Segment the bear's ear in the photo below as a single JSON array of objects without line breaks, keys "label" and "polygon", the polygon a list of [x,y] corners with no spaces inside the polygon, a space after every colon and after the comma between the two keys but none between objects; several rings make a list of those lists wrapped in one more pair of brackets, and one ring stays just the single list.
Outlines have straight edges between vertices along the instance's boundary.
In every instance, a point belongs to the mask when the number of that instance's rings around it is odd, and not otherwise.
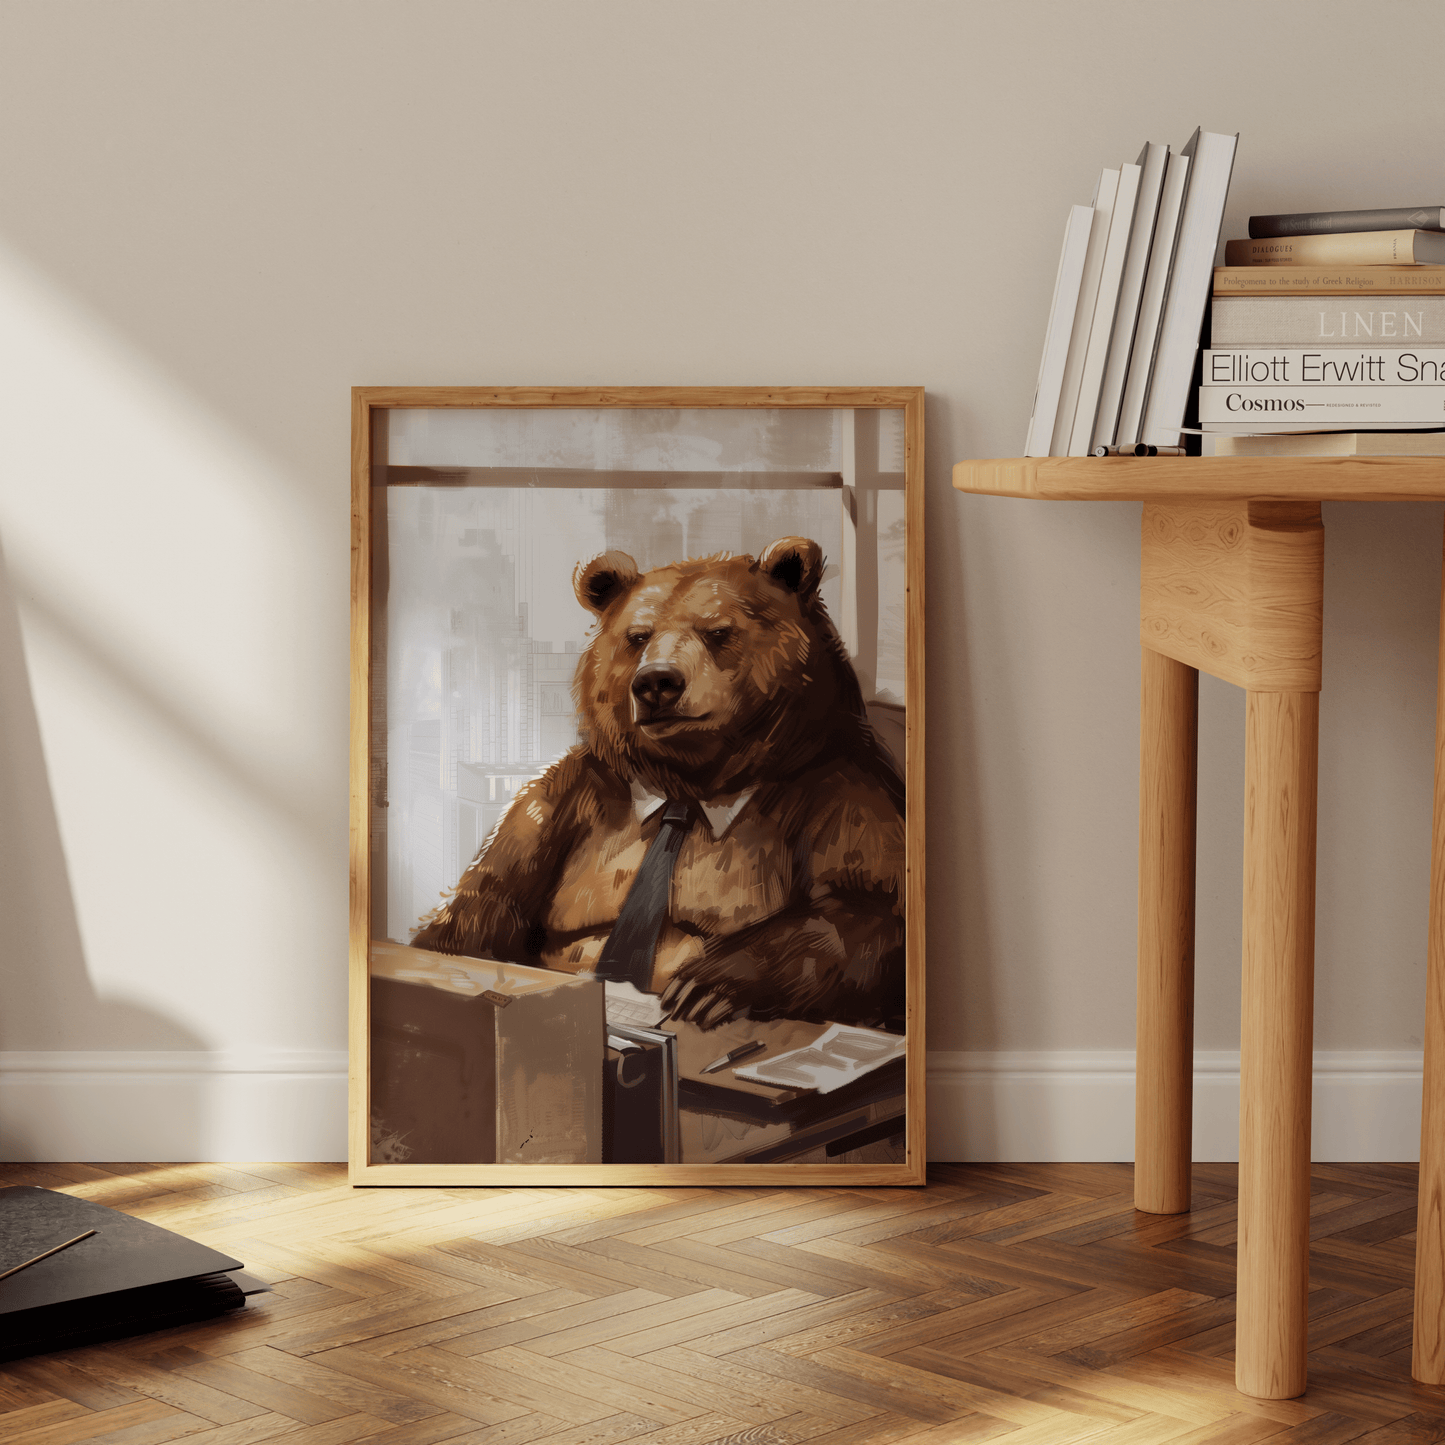
[{"label": "bear's ear", "polygon": [[574,573],[574,586],[577,598],[584,607],[600,616],[612,603],[629,591],[639,579],[639,573],[633,558],[621,551],[610,551],[578,566]]},{"label": "bear's ear", "polygon": [[820,582],[824,566],[824,557],[818,544],[812,540],[795,537],[784,537],[768,545],[758,558],[758,568],[776,582],[799,595],[805,601],[814,593]]}]

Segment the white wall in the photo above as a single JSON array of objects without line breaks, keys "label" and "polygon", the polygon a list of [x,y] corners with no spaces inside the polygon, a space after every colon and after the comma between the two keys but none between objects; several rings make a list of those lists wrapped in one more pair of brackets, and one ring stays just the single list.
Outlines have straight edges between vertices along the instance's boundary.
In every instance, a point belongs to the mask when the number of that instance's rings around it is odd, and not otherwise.
[{"label": "white wall", "polygon": [[[1195,125],[1242,132],[1226,234],[1252,211],[1445,202],[1435,139],[1445,10],[1435,3],[989,4],[947,0],[608,0],[230,0],[9,0],[0,10],[0,546],[0,1147],[14,1157],[338,1156],[343,1146],[348,388],[355,383],[923,383],[929,388],[930,1000],[935,1153],[1127,1153],[1135,892],[1137,506],[1020,503],[958,496],[949,485],[955,459],[1017,454],[1023,436],[1065,208],[1149,138],[1181,144]],[[1334,1154],[1408,1152],[1422,998],[1441,507],[1327,504],[1327,616],[1322,735],[1317,1042],[1339,1077],[1394,1081],[1350,1096],[1363,1121]],[[1236,1036],[1243,712],[1238,693],[1203,685],[1198,1042],[1226,1090]],[[1200,1149],[1228,1154],[1228,1109]],[[1089,1127],[1059,1128],[1071,1088]]]}]

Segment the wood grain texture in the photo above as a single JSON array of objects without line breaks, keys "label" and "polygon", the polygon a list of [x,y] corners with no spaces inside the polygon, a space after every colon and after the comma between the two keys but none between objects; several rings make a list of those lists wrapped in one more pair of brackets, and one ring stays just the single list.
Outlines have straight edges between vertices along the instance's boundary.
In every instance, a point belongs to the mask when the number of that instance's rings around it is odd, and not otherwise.
[{"label": "wood grain texture", "polygon": [[635,407],[639,408],[848,407],[905,408],[922,400],[922,387],[645,387],[402,387],[353,387],[353,396],[373,408],[418,407],[428,408],[502,406],[517,407]]},{"label": "wood grain texture", "polygon": [[369,1031],[367,971],[371,889],[369,791],[371,711],[370,672],[371,618],[371,493],[372,440],[371,408],[355,389],[352,394],[351,476],[350,659],[348,1048],[348,1150],[350,1160],[365,1160],[369,1146],[369,1084],[365,1064]]},{"label": "wood grain texture", "polygon": [[1305,1391],[1308,1268],[1314,913],[1318,732],[1318,693],[1249,693],[1246,704],[1246,771],[1241,1066],[1239,1249],[1237,1383],[1243,1393],[1267,1399],[1289,1399]]},{"label": "wood grain texture", "polygon": [[[924,389],[920,387],[714,387],[692,388],[640,387],[356,387],[352,389],[351,885],[349,1142],[351,1183],[402,1187],[499,1185],[524,1181],[529,1188],[563,1185],[829,1184],[916,1185],[924,1182],[926,1167],[924,992],[925,877],[924,618]],[[374,468],[384,464],[373,420],[387,409],[411,407],[492,407],[898,408],[904,412],[905,452],[904,501],[907,524],[906,687],[907,878],[906,1025],[908,1035],[906,1156],[903,1163],[824,1163],[625,1165],[488,1165],[370,1164],[367,1048],[369,1043],[367,966],[370,830],[367,790],[369,751],[369,649],[371,554],[371,485]]]},{"label": "wood grain texture", "polygon": [[[242,1259],[274,1289],[218,1320],[0,1366],[0,1438],[26,1445],[194,1441],[196,1445],[507,1445],[798,1445],[1018,1441],[1020,1445],[1232,1445],[1270,1439],[1281,1445],[1403,1444],[1445,1439],[1445,1391],[1413,1384],[1408,1375],[1412,1166],[1322,1165],[1313,1172],[1315,1274],[1309,1299],[1310,1388],[1300,1400],[1253,1400],[1233,1388],[1235,1168],[1224,1164],[1194,1168],[1195,1214],[1163,1218],[1135,1214],[1129,1165],[933,1165],[928,1188],[352,1191],[341,1165],[0,1165],[0,1183],[58,1187],[188,1233]],[[692,1276],[730,1275],[740,1290]]]},{"label": "wood grain texture", "polygon": [[925,726],[926,722],[925,609],[925,396],[922,388],[908,388],[904,408],[905,460],[905,516],[907,544],[905,667],[906,709],[906,943],[907,1123],[907,1168],[912,1183],[926,1179],[926,1053],[925,1030],[926,972],[926,815]]},{"label": "wood grain texture", "polygon": [[1180,499],[1219,500],[1265,498],[1304,500],[1407,500],[1445,497],[1445,458],[1347,457],[1309,458],[1160,457],[1142,458],[1018,458],[963,461],[954,466],[953,485],[960,491],[998,496],[1050,500],[1157,500]]},{"label": "wood grain texture", "polygon": [[1142,651],[1141,696],[1135,1208],[1154,1214],[1176,1214],[1189,1210],[1192,1120],[1198,671],[1145,647]]},{"label": "wood grain texture", "polygon": [[1442,576],[1432,840],[1428,934],[1421,1149],[1412,1369],[1415,1379],[1434,1385],[1445,1385],[1445,580]]},{"label": "wood grain texture", "polygon": [[1318,691],[1321,685],[1324,535],[1317,502],[1256,501],[1147,503],[1143,509],[1141,551],[1141,640],[1144,646],[1252,691]]}]

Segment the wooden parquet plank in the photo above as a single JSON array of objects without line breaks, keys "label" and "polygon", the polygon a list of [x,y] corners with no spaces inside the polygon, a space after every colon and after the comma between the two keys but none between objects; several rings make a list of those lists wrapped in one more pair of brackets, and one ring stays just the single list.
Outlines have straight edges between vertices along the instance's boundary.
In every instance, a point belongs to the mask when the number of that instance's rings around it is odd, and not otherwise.
[{"label": "wooden parquet plank", "polygon": [[647,1298],[641,1303],[627,1295],[611,1296],[572,1312],[574,1323],[551,1316],[527,1321],[524,1325],[475,1334],[450,1343],[447,1347],[463,1354],[473,1354],[518,1343],[544,1356],[566,1353],[690,1319],[716,1308],[745,1303],[743,1298],[727,1291],[708,1291],[661,1301],[646,1291],[636,1293]]},{"label": "wooden parquet plank", "polygon": [[317,1363],[387,1391],[402,1394],[489,1426],[535,1414],[549,1422],[550,1428],[561,1428],[565,1422],[552,1411],[536,1412],[489,1392],[461,1374],[467,1363],[459,1357],[447,1357],[447,1368],[438,1368],[427,1349],[425,1359],[418,1358],[424,1351],[410,1352],[401,1359],[375,1356],[343,1346],[323,1353]]},{"label": "wooden parquet plank", "polygon": [[394,1354],[425,1345],[441,1344],[451,1348],[456,1340],[515,1323],[521,1326],[518,1338],[530,1338],[531,1334],[526,1323],[573,1305],[595,1303],[593,1297],[566,1290],[554,1290],[512,1299],[484,1308],[436,1318],[399,1330],[392,1330],[367,1340],[353,1342],[358,1347],[377,1354]]},{"label": "wooden parquet plank", "polygon": [[[690,1278],[672,1274],[637,1261],[618,1260],[611,1256],[612,1239],[602,1239],[585,1248],[572,1248],[548,1239],[533,1239],[506,1248],[474,1240],[458,1240],[443,1248],[447,1253],[555,1287],[569,1288],[596,1295],[616,1293],[633,1288],[644,1288],[666,1295],[689,1294],[708,1286]],[[750,1286],[736,1292],[754,1294],[760,1292]],[[644,1251],[644,1259],[652,1258]]]},{"label": "wooden parquet plank", "polygon": [[201,1381],[193,1380],[106,1347],[91,1346],[81,1350],[67,1352],[71,1360],[88,1373],[147,1398],[148,1402],[195,1416],[198,1421],[219,1424],[231,1423],[271,1412],[267,1408]]},{"label": "wooden parquet plank", "polygon": [[874,1308],[847,1314],[807,1329],[792,1331],[774,1340],[774,1347],[795,1354],[806,1354],[818,1349],[861,1343],[881,1333],[939,1317],[993,1296],[976,1296],[953,1290],[940,1290],[901,1299],[894,1298]]},{"label": "wooden parquet plank", "polygon": [[89,1410],[103,1410],[111,1407],[135,1402],[142,1396],[117,1384],[106,1381],[78,1367],[63,1355],[18,1360],[3,1367],[6,1377],[24,1381]]},{"label": "wooden parquet plank", "polygon": [[472,1358],[477,1364],[515,1374],[549,1392],[553,1390],[578,1395],[590,1402],[609,1405],[612,1410],[631,1412],[660,1424],[672,1424],[710,1413],[684,1396],[670,1395],[653,1383],[623,1382],[603,1372],[581,1365],[573,1357],[563,1362],[512,1345]]},{"label": "wooden parquet plank", "polygon": [[341,1407],[341,1413],[363,1413],[398,1424],[413,1422],[443,1413],[436,1408],[395,1392],[379,1389],[320,1365],[311,1359],[298,1357],[265,1345],[226,1356],[228,1362],[322,1397]]},{"label": "wooden parquet plank", "polygon": [[860,1356],[857,1366],[845,1360],[846,1368],[839,1368],[832,1360],[832,1350],[801,1358],[757,1346],[731,1352],[725,1358],[763,1375],[811,1386],[818,1391],[851,1400],[874,1412],[888,1411],[936,1424],[973,1411],[972,1404],[958,1404],[948,1396],[959,1392],[920,1388],[917,1382],[901,1378],[901,1371],[869,1369],[875,1362]]},{"label": "wooden parquet plank", "polygon": [[[688,1343],[705,1353],[721,1352],[731,1347],[734,1338],[754,1338],[754,1332],[781,1326],[785,1331],[792,1322],[788,1317],[806,1309],[843,1312],[856,1307],[857,1296],[848,1296],[842,1301],[820,1301],[812,1294],[789,1289],[698,1312],[685,1320],[681,1319],[613,1338],[607,1345],[615,1353],[637,1356],[671,1345]],[[716,1351],[708,1346],[720,1341]]]},{"label": "wooden parquet plank", "polygon": [[1129,1292],[1110,1285],[1046,1299],[1005,1312],[1002,1307],[1012,1296],[997,1296],[987,1301],[950,1312],[950,1316],[902,1327],[859,1343],[856,1348],[870,1354],[899,1355],[922,1344],[943,1352],[967,1355],[1010,1342],[1036,1331],[1105,1311],[1130,1298]]},{"label": "wooden parquet plank", "polygon": [[92,1412],[78,1402],[68,1399],[51,1398],[34,1403],[20,1405],[4,1413],[3,1419],[7,1432],[16,1435],[43,1429],[53,1424],[59,1424],[79,1418],[87,1418]]},{"label": "wooden parquet plank", "polygon": [[177,1438],[203,1426],[205,1421],[152,1400],[143,1400],[21,1431],[8,1437],[7,1445],[112,1445],[121,1445],[145,1445]]},{"label": "wooden parquet plank", "polygon": [[[692,1287],[724,1289],[752,1297],[767,1296],[777,1285],[762,1274],[735,1267],[735,1262],[727,1252],[700,1246],[690,1250],[687,1240],[667,1241],[655,1247],[640,1247],[621,1239],[597,1240],[578,1253],[605,1258],[615,1267],[633,1273],[646,1269],[689,1283]],[[844,1290],[828,1286],[827,1293],[833,1295]]]},{"label": "wooden parquet plank", "polygon": [[[1004,1365],[1026,1370],[1043,1382],[1066,1387],[1136,1411],[1143,1415],[1159,1415],[1195,1425],[1213,1424],[1240,1412],[1243,1398],[1231,1389],[1227,1392],[1163,1388],[1142,1380],[1133,1379],[1112,1370],[1096,1370],[1073,1364],[1059,1357],[1041,1357],[1006,1346],[977,1356],[982,1360],[1000,1360]],[[948,1370],[953,1362],[946,1358],[935,1361],[935,1369]]]},{"label": "wooden parquet plank", "polygon": [[206,1359],[176,1368],[175,1374],[211,1386],[275,1413],[281,1414],[305,1424],[319,1424],[359,1412],[301,1387],[248,1368],[234,1356],[223,1359]]},{"label": "wooden parquet plank", "polygon": [[[862,1200],[833,1195],[821,1198],[811,1198],[792,1209],[772,1211],[768,1214],[699,1229],[692,1237],[705,1244],[723,1246],[745,1240],[764,1240],[776,1245],[788,1245],[790,1240],[779,1236],[786,1236],[806,1225],[825,1222],[834,1230],[846,1227],[842,1216],[855,1215],[868,1206]],[[647,1243],[630,1232],[625,1237],[635,1243]]]},{"label": "wooden parquet plank", "polygon": [[644,1358],[619,1355],[599,1346],[589,1346],[560,1355],[557,1360],[606,1377],[619,1384],[645,1391],[660,1391],[671,1398],[690,1402],[710,1412],[731,1414],[752,1424],[772,1422],[786,1415],[801,1414],[817,1419],[817,1411],[799,1411],[794,1404],[750,1395],[733,1383],[726,1386],[670,1368],[660,1363],[656,1354]]},{"label": "wooden parquet plank", "polygon": [[689,1341],[692,1348],[703,1354],[722,1355],[738,1349],[785,1339],[797,1331],[851,1316],[891,1299],[890,1295],[867,1290],[772,1313],[761,1313],[757,1319],[730,1326],[705,1336],[695,1337]]},{"label": "wooden parquet plank", "polygon": [[879,1232],[879,1238],[917,1226],[920,1219],[946,1220],[953,1217],[951,1211],[968,1208],[975,1191],[954,1189],[947,1203],[938,1198],[940,1191],[892,1191],[900,1199],[881,1201],[867,1197],[861,1191],[852,1191],[849,1196],[858,1206],[839,1219],[819,1218],[770,1230],[765,1237],[776,1243],[797,1246],[816,1239],[836,1239],[849,1244],[868,1244],[872,1239],[843,1238],[847,1234]]},{"label": "wooden parquet plank", "polygon": [[[638,1191],[651,1197],[651,1208],[642,1203],[630,1214],[576,1224],[554,1231],[549,1237],[556,1242],[567,1245],[581,1245],[596,1239],[627,1235],[645,1228],[691,1218],[699,1220],[717,1209],[721,1204],[735,1199],[734,1191],[725,1192],[703,1188],[695,1188],[684,1191]],[[707,1227],[699,1221],[699,1228]]]},{"label": "wooden parquet plank", "polygon": [[846,1423],[855,1423],[875,1412],[872,1408],[800,1380],[783,1377],[739,1363],[736,1359],[710,1357],[681,1345],[652,1352],[642,1359],[719,1386],[736,1390],[741,1398],[763,1409],[775,1402],[797,1412],[828,1415]]}]

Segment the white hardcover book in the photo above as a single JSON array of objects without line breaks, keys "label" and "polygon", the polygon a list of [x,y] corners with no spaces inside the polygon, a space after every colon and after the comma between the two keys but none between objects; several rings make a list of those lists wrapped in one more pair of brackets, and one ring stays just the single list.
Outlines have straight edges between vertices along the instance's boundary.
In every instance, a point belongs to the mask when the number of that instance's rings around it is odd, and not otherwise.
[{"label": "white hardcover book", "polygon": [[1332,387],[1352,384],[1363,387],[1416,387],[1445,384],[1445,348],[1325,348],[1311,349],[1278,347],[1210,349],[1204,351],[1200,385],[1203,389],[1272,386]]},{"label": "white hardcover book", "polygon": [[1419,383],[1412,385],[1267,386],[1203,387],[1198,392],[1200,428],[1239,431],[1314,431],[1333,428],[1353,431],[1378,427],[1432,428],[1445,424],[1445,383]]},{"label": "white hardcover book", "polygon": [[1139,441],[1169,280],[1177,242],[1179,222],[1188,185],[1191,157],[1178,152],[1168,156],[1158,215],[1151,244],[1140,308],[1130,355],[1115,440],[1121,445]]},{"label": "white hardcover book", "polygon": [[1113,333],[1104,372],[1093,438],[1093,446],[1115,444],[1130,355],[1132,350],[1169,152],[1167,145],[1147,142],[1138,160],[1141,171],[1138,196],[1120,288]]},{"label": "white hardcover book", "polygon": [[1100,280],[1069,450],[1069,455],[1086,456],[1090,453],[1105,369],[1112,341],[1120,288],[1135,214],[1141,169],[1138,164],[1126,164],[1120,167],[1120,177],[1111,216]]},{"label": "white hardcover book", "polygon": [[1217,435],[1215,442],[1215,456],[1445,456],[1445,431],[1376,432],[1337,432],[1331,433],[1256,435]]},{"label": "white hardcover book", "polygon": [[1211,342],[1216,347],[1253,346],[1353,348],[1365,345],[1402,346],[1412,345],[1445,346],[1445,296],[1305,296],[1217,296],[1212,299]]},{"label": "white hardcover book", "polygon": [[1045,457],[1049,455],[1070,338],[1094,215],[1092,206],[1073,206],[1066,221],[1064,238],[1045,338],[1032,414],[1024,454],[1029,457]]},{"label": "white hardcover book", "polygon": [[1101,278],[1110,222],[1120,174],[1118,170],[1105,169],[1101,174],[1093,202],[1094,217],[1067,355],[1058,411],[1051,441],[1050,455],[1068,456],[1091,328]]},{"label": "white hardcover book", "polygon": [[1150,445],[1178,445],[1189,395],[1205,310],[1210,294],[1213,269],[1239,136],[1197,132],[1182,150],[1193,155],[1192,174],[1181,220],[1179,238],[1161,325],[1159,343],[1144,416],[1142,440]]}]

